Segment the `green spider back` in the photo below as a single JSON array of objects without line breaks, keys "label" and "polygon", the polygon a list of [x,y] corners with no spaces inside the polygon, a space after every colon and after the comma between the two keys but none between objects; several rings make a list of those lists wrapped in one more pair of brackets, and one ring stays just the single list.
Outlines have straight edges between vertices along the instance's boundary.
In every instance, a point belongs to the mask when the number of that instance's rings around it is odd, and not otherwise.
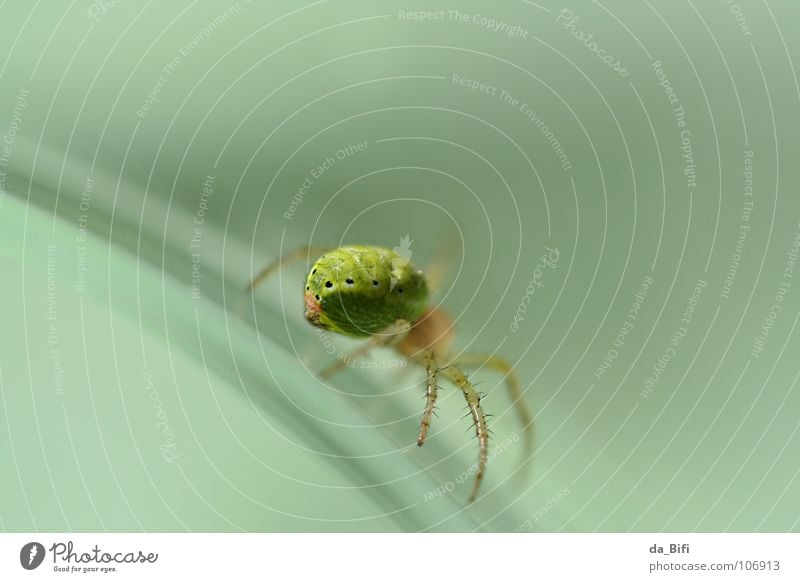
[{"label": "green spider back", "polygon": [[407,258],[390,249],[380,247],[360,245],[350,245],[341,247],[322,255],[312,267],[307,279],[305,292],[306,304],[306,317],[313,325],[347,335],[363,337],[376,334],[400,318],[413,323],[420,317],[426,308],[428,297],[428,287],[423,273],[408,262]]}]

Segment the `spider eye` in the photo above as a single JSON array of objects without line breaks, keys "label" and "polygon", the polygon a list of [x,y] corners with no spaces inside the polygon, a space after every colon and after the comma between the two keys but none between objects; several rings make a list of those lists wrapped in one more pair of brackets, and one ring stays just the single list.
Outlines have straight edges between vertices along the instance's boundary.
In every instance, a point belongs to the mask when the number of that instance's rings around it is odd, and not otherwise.
[{"label": "spider eye", "polygon": [[352,285],[354,284],[354,280],[350,278],[348,278],[347,280],[346,278],[346,283],[350,285]]},{"label": "spider eye", "polygon": [[380,283],[376,280],[373,280],[372,282],[373,286],[378,286],[379,284]]},{"label": "spider eye", "polygon": [[327,288],[329,288],[333,287],[333,283],[331,281],[327,281],[325,284],[326,289]]}]

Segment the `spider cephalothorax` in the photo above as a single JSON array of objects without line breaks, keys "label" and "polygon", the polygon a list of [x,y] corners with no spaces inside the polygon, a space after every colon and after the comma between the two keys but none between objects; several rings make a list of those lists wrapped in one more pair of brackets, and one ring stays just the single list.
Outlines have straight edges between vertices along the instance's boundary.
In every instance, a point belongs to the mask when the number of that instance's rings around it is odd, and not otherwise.
[{"label": "spider cephalothorax", "polygon": [[[285,261],[308,257],[312,251],[322,252],[309,271],[304,290],[305,317],[314,326],[350,336],[369,338],[360,349],[323,370],[322,377],[330,377],[355,357],[377,346],[391,346],[427,370],[426,402],[417,439],[418,445],[422,446],[427,436],[436,405],[439,375],[448,379],[462,391],[471,415],[479,445],[479,456],[470,501],[476,499],[488,459],[488,445],[489,433],[480,397],[461,367],[484,366],[503,373],[526,435],[531,435],[532,418],[522,398],[522,392],[510,365],[506,360],[494,355],[452,355],[449,348],[453,338],[453,322],[442,310],[428,306],[429,286],[423,272],[412,265],[402,246],[391,250],[381,247],[361,245],[348,245],[331,250],[307,247],[293,252],[263,270],[251,283],[249,289],[254,288]],[[531,439],[526,438],[526,457],[530,452]]]}]

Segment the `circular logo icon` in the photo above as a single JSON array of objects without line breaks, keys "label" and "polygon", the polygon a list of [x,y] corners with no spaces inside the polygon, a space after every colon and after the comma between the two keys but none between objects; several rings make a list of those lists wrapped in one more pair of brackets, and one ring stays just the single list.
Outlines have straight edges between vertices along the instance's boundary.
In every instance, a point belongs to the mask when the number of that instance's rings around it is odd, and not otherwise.
[{"label": "circular logo icon", "polygon": [[27,570],[32,570],[41,565],[45,557],[45,549],[43,545],[37,542],[29,542],[23,546],[20,552],[20,562],[23,568]]}]

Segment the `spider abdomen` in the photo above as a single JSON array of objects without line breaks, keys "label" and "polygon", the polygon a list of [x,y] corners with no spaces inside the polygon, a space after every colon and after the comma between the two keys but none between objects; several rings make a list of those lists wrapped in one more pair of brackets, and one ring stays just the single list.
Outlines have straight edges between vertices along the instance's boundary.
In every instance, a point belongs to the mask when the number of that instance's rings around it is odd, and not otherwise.
[{"label": "spider abdomen", "polygon": [[306,281],[306,317],[313,325],[351,336],[367,336],[375,334],[401,318],[412,323],[419,318],[427,306],[428,290],[424,274],[410,263],[410,256],[386,248],[362,245],[348,245],[325,253],[313,265]]}]

